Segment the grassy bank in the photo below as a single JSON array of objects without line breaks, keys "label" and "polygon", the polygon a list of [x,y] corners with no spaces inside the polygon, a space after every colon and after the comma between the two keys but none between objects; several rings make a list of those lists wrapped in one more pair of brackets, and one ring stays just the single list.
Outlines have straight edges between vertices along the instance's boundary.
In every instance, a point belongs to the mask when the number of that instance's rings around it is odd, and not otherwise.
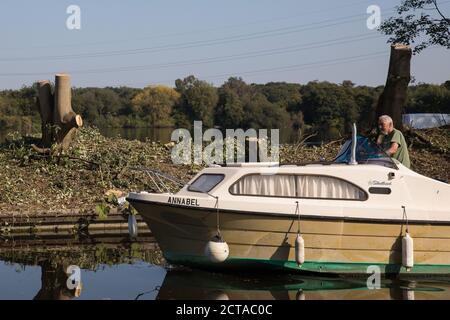
[{"label": "grassy bank", "polygon": [[[134,190],[146,190],[155,191],[150,179],[142,172],[132,169],[141,166],[154,168],[174,176],[183,181],[187,181],[200,170],[201,166],[191,165],[173,165],[170,156],[171,146],[149,141],[144,142],[127,140],[119,138],[104,138],[97,129],[85,128],[80,131],[76,141],[67,153],[51,157],[39,154],[32,150],[31,144],[37,142],[37,137],[23,137],[17,134],[8,136],[7,142],[0,144],[0,213],[22,212],[22,214],[31,214],[37,211],[54,211],[72,209],[80,211],[92,212],[100,204],[105,202],[105,195],[109,189],[119,190],[124,193]],[[407,132],[407,138],[411,146],[410,150],[413,168],[417,172],[436,179],[450,180],[450,128],[423,131]],[[343,140],[319,147],[308,147],[302,144],[281,146],[280,159],[283,163],[296,163],[323,158],[330,160],[336,155]]]}]

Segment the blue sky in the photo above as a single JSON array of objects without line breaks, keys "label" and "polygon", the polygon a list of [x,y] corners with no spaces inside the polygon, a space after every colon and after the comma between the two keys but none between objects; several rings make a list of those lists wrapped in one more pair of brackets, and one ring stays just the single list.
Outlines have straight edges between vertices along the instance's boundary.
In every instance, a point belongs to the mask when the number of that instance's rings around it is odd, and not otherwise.
[{"label": "blue sky", "polygon": [[[366,27],[367,7],[373,4],[380,5],[382,18],[390,16],[394,7],[401,0],[322,0],[310,1],[288,0],[230,0],[226,1],[206,0],[133,0],[128,1],[110,0],[43,0],[37,1],[1,0],[0,8],[0,88],[17,88],[41,79],[52,79],[57,72],[72,73],[73,85],[78,87],[93,86],[99,87],[124,85],[138,87],[154,84],[174,85],[174,80],[191,74],[219,86],[230,76],[242,76],[246,82],[264,83],[271,81],[282,81],[304,83],[314,80],[325,80],[339,83],[348,79],[358,84],[375,85],[384,84],[389,56],[389,47],[384,36]],[[413,58],[412,73],[417,82],[439,83],[450,79],[450,50],[432,48]],[[66,25],[66,8],[73,3],[81,8],[81,30],[67,30]],[[450,1],[441,6],[450,15]]]}]

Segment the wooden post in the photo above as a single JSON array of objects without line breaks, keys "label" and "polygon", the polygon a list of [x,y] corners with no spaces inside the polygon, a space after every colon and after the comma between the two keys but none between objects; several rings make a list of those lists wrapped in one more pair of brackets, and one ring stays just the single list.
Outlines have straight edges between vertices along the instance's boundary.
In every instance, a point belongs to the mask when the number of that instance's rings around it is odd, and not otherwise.
[{"label": "wooden post", "polygon": [[376,115],[377,113],[377,118],[382,115],[389,115],[393,120],[395,127],[401,130],[403,127],[402,116],[407,97],[407,91],[408,85],[411,79],[410,71],[412,51],[409,45],[395,44],[391,46],[391,51],[388,74],[385,87],[378,101]]},{"label": "wooden post", "polygon": [[54,97],[55,104],[53,116],[53,123],[56,129],[54,134],[55,140],[59,145],[60,143],[63,150],[68,148],[78,129],[83,123],[81,116],[76,114],[75,113],[72,108],[71,101],[71,85],[70,76],[67,74],[57,74],[55,78],[55,92]]}]

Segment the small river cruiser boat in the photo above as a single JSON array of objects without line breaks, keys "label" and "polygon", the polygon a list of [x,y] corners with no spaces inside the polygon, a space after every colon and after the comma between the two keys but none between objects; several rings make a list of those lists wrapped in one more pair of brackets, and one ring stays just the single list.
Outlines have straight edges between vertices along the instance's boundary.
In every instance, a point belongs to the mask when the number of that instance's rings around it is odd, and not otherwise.
[{"label": "small river cruiser boat", "polygon": [[326,274],[365,274],[378,271],[385,274],[429,274],[450,275],[450,185],[421,175],[407,168],[381,151],[365,137],[356,136],[356,127],[352,139],[345,143],[334,161],[295,165],[279,165],[275,163],[243,163],[220,166],[215,165],[204,169],[176,193],[164,192],[158,193],[138,192],[129,194],[127,200],[140,213],[154,235],[165,257],[170,263],[207,268],[272,269]]}]

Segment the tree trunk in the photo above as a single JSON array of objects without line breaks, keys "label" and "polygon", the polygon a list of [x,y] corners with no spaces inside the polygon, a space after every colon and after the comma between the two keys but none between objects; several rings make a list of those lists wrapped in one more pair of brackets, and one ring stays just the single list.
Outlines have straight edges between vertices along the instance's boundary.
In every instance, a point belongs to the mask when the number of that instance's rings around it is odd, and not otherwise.
[{"label": "tree trunk", "polygon": [[32,300],[69,300],[80,296],[81,290],[81,285],[74,289],[69,289],[67,286],[67,281],[69,277],[66,272],[68,264],[63,264],[57,263],[55,266],[50,260],[46,260],[38,264],[41,266],[41,288]]},{"label": "tree trunk", "polygon": [[72,108],[71,101],[71,87],[70,76],[67,74],[57,74],[55,78],[55,106],[53,116],[53,123],[56,129],[55,132],[55,139],[56,143],[61,144],[62,149],[64,150],[68,148],[76,133],[79,127],[81,127],[83,123],[81,116],[76,114],[75,113]]},{"label": "tree trunk", "polygon": [[35,147],[35,149],[41,152],[48,153],[53,143],[57,143],[62,150],[66,150],[70,145],[78,129],[83,123],[82,118],[73,111],[71,103],[71,89],[70,76],[66,74],[57,74],[55,78],[55,92],[52,96],[50,82],[46,80],[38,82],[38,107],[41,117],[42,138],[41,143],[42,148]]},{"label": "tree trunk", "polygon": [[37,102],[39,111],[41,118],[41,125],[42,135],[41,146],[44,148],[50,148],[52,143],[52,133],[53,115],[54,103],[53,96],[51,90],[51,85],[49,80],[38,81],[38,97]]},{"label": "tree trunk", "polygon": [[407,89],[411,78],[410,71],[412,52],[410,46],[398,44],[391,45],[391,51],[388,74],[385,87],[378,101],[376,115],[377,113],[377,118],[382,115],[388,115],[393,119],[394,125],[397,129],[402,129],[403,125],[402,120],[402,116],[407,97]]}]

